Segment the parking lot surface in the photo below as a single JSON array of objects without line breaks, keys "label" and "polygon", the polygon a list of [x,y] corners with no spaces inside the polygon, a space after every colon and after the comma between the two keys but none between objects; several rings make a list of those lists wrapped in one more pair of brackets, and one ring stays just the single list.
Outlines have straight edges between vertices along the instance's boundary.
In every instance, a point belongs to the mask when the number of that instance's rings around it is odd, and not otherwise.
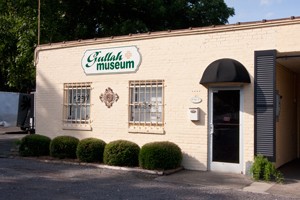
[{"label": "parking lot surface", "polygon": [[122,169],[117,170],[108,168],[103,165],[81,165],[74,163],[67,163],[63,161],[56,161],[46,160],[39,158],[26,158],[18,157],[15,142],[26,135],[15,132],[7,133],[0,130],[0,200],[31,199],[128,199],[273,199],[300,199],[300,194],[298,190],[300,182],[293,180],[284,185],[280,185],[272,183],[256,183],[248,177],[243,175],[198,171],[183,170],[179,172],[166,176],[144,173],[138,170]]}]

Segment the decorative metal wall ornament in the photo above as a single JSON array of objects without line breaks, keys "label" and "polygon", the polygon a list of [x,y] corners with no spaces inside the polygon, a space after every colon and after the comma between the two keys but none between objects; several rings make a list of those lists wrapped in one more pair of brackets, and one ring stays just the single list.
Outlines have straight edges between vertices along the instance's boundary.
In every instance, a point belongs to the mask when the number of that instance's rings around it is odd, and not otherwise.
[{"label": "decorative metal wall ornament", "polygon": [[104,102],[105,104],[108,108],[112,107],[113,103],[118,101],[119,97],[118,94],[114,93],[112,89],[109,86],[106,90],[105,88],[105,92],[101,94],[99,98],[100,98],[101,102]]}]

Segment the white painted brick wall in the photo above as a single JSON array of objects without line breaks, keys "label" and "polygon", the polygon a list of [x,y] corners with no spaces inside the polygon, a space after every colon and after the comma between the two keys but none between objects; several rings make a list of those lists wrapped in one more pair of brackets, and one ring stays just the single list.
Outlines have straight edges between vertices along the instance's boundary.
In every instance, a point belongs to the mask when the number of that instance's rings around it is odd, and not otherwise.
[{"label": "white painted brick wall", "polygon": [[[53,138],[59,135],[71,135],[79,138],[92,137],[100,138],[107,142],[119,139],[125,139],[135,142],[141,146],[147,142],[168,140],[178,144],[184,153],[183,166],[189,169],[206,170],[208,157],[208,135],[207,131],[208,113],[208,89],[198,83],[206,67],[215,60],[222,58],[232,58],[242,63],[247,69],[251,77],[251,84],[244,86],[244,94],[243,151],[244,163],[252,161],[254,152],[254,96],[253,81],[254,71],[254,51],[259,50],[277,49],[279,51],[299,51],[300,43],[299,37],[300,24],[240,30],[231,29],[232,31],[205,34],[200,32],[198,34],[177,36],[109,43],[97,42],[93,45],[43,50],[38,53],[36,107],[36,133],[48,135]],[[140,134],[128,133],[128,97],[129,93],[128,86],[129,80],[146,80],[149,79],[165,79],[165,134]],[[85,75],[81,66],[81,59],[86,49],[109,48],[136,45],[142,57],[141,65],[136,73],[124,74],[92,75]],[[62,130],[63,84],[71,82],[92,82],[91,104],[93,104],[91,109],[92,125],[92,131]],[[100,94],[104,92],[107,87],[111,87],[121,98],[109,110],[99,99]],[[201,117],[200,122],[194,123],[190,121],[187,115],[188,107],[199,107],[201,111]],[[190,98],[197,95],[204,100],[199,104],[191,104]]]}]

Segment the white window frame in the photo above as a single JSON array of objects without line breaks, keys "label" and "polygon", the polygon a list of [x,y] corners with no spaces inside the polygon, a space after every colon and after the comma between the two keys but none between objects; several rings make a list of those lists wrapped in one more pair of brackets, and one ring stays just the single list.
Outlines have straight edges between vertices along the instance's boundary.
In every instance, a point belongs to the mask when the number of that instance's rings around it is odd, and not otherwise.
[{"label": "white window frame", "polygon": [[[165,107],[164,102],[164,80],[134,80],[129,82],[129,105],[128,109],[129,117],[129,127],[134,128],[129,132],[154,132],[158,130],[159,134],[164,126],[164,111]],[[136,131],[132,130],[136,128]]]},{"label": "white window frame", "polygon": [[91,82],[78,82],[76,83],[64,83],[64,88],[63,111],[63,129],[66,129],[91,130],[91,90],[92,90],[91,86]]}]

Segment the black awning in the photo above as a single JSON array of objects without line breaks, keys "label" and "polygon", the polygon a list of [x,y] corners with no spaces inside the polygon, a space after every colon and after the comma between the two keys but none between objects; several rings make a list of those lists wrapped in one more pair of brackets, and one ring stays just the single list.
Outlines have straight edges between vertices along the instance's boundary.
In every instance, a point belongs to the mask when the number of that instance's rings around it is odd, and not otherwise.
[{"label": "black awning", "polygon": [[239,62],[233,59],[223,58],[225,59],[220,59],[213,62],[206,68],[200,81],[200,84],[217,83],[223,82],[240,83],[251,83],[250,78],[248,72],[244,66]]}]

